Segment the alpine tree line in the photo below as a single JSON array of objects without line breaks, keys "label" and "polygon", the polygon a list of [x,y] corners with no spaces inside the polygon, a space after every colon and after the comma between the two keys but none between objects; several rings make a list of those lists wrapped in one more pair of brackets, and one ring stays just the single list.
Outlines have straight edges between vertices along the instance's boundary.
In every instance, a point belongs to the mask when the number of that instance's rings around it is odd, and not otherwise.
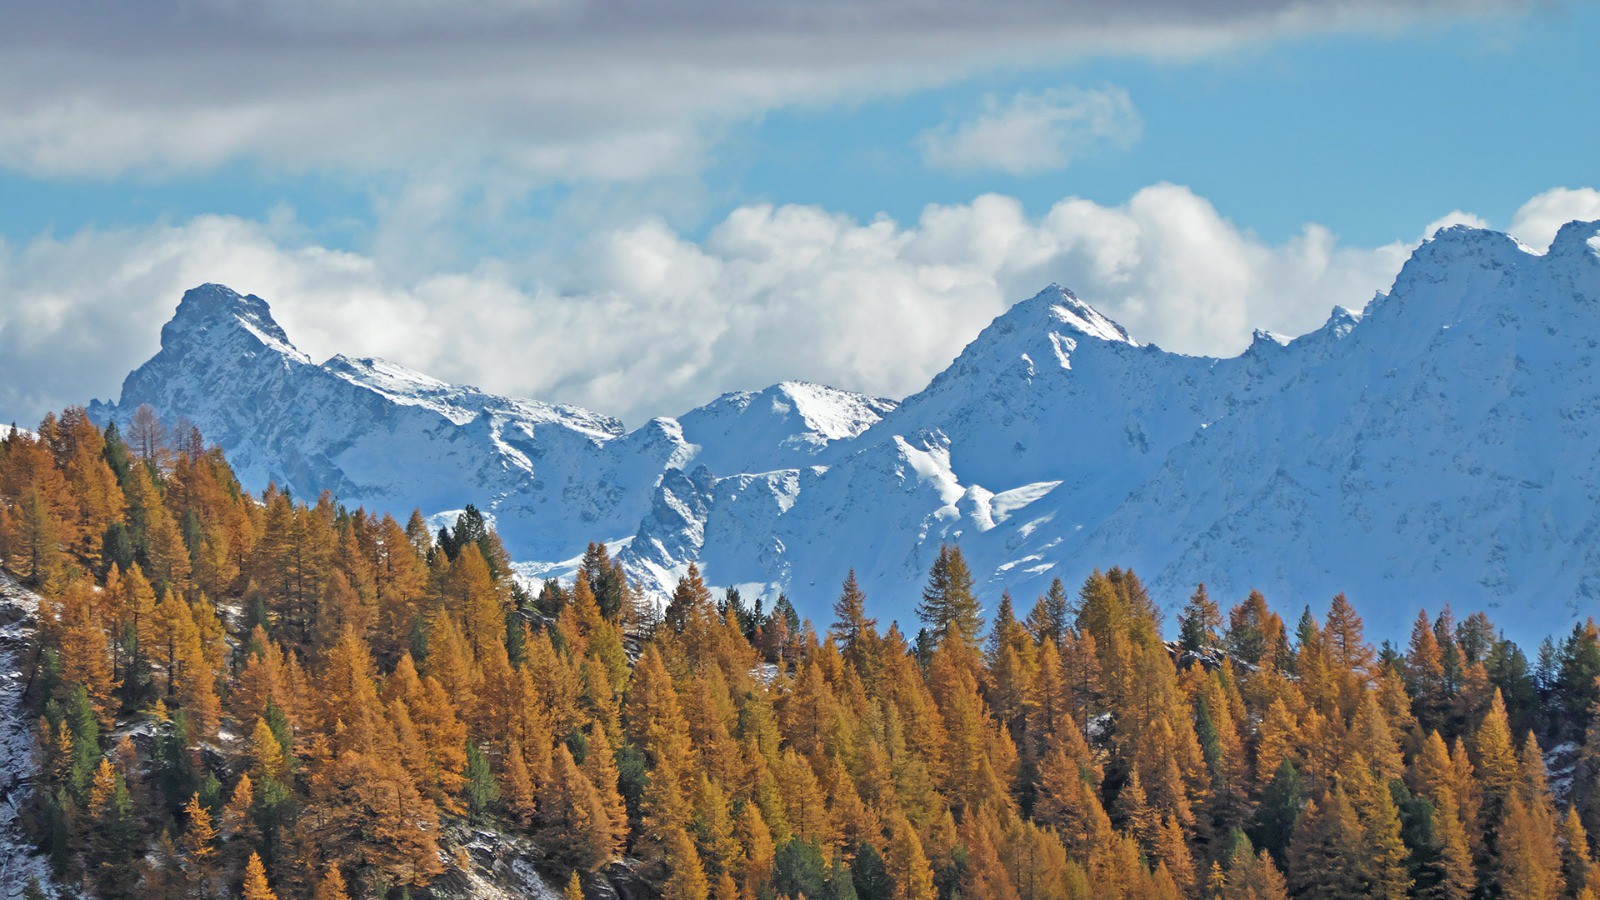
[{"label": "alpine tree line", "polygon": [[1072,595],[1058,581],[1019,618],[1009,596],[999,598],[987,627],[960,549],[942,548],[922,592],[916,635],[878,626],[852,573],[822,634],[782,599],[769,610],[709,590],[692,566],[661,613],[636,591],[602,545],[591,545],[572,584],[523,593],[498,538],[473,508],[437,534],[415,512],[407,523],[281,492],[245,493],[221,453],[181,422],[171,429],[143,409],[127,431],[95,427],[78,407],[0,441],[0,561],[42,596],[27,696],[38,716],[31,826],[59,884],[101,897],[395,897],[419,894],[467,861],[450,835],[470,825],[521,838],[571,898],[625,875],[673,900],[797,897],[870,900],[1211,897],[1600,898],[1592,835],[1600,826],[1600,632],[1591,621],[1529,658],[1483,615],[1419,614],[1407,647],[1373,646],[1342,595],[1318,618],[1307,608],[1291,629],[1257,592],[1224,613],[1200,586],[1164,641],[1160,608],[1130,570],[1097,571]]}]

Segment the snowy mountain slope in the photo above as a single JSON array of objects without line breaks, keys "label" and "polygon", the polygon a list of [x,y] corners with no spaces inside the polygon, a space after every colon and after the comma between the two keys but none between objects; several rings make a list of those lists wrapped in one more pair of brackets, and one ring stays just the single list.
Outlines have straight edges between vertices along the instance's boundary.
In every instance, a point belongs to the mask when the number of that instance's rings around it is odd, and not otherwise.
[{"label": "snowy mountain slope", "polygon": [[857,437],[895,407],[895,402],[806,382],[784,382],[759,391],[731,392],[678,418],[685,440],[697,447],[692,464],[722,474],[761,472],[814,464],[828,448]]},{"label": "snowy mountain slope", "polygon": [[1346,338],[1340,353],[1304,367],[1291,386],[1240,416],[1230,416],[1176,448],[1153,477],[1066,553],[1093,557],[1119,550],[1169,593],[1200,577],[1231,594],[1257,586],[1287,600],[1321,604],[1338,589],[1364,599],[1367,617],[1390,634],[1402,628],[1417,604],[1485,607],[1522,637],[1564,627],[1600,610],[1600,479],[1593,467],[1600,450],[1600,245],[1594,224],[1564,228],[1546,255],[1535,254],[1504,235],[1461,228],[1442,233],[1408,261],[1391,291]]},{"label": "snowy mountain slope", "polygon": [[[769,516],[780,515],[797,493],[802,475],[810,478],[827,470],[818,466],[834,448],[846,447],[895,407],[893,402],[809,383],[785,382],[758,392],[732,392],[678,419],[694,455],[683,471],[668,471],[661,480],[650,511],[619,556],[641,582],[665,594],[692,562],[700,561],[707,542],[707,518],[714,503],[727,513],[753,505],[761,511],[753,516],[758,528],[770,525]],[[766,567],[747,568],[748,579],[759,593],[788,582],[781,539],[775,534],[743,535],[729,533],[712,535],[713,547],[756,545],[765,548]],[[720,566],[726,579],[736,568]]]},{"label": "snowy mountain slope", "polygon": [[163,332],[163,351],[129,377],[118,405],[96,404],[93,415],[125,419],[140,402],[193,420],[228,452],[253,489],[274,478],[304,496],[332,488],[346,501],[399,512],[452,510],[472,501],[491,513],[525,571],[547,577],[568,571],[587,540],[607,539],[644,587],[665,594],[691,561],[714,583],[770,595],[787,590],[803,612],[821,619],[847,569],[853,566],[882,618],[908,621],[919,583],[941,541],[960,541],[989,600],[1009,588],[1025,602],[1056,576],[1075,583],[1096,566],[1131,565],[1174,607],[1203,578],[1225,599],[1259,586],[1280,603],[1323,605],[1344,589],[1383,635],[1399,636],[1419,604],[1489,609],[1519,637],[1566,627],[1600,600],[1600,432],[1600,228],[1570,224],[1544,255],[1493,232],[1459,228],[1438,233],[1362,314],[1336,308],[1323,328],[1292,340],[1262,332],[1240,357],[1190,358],[1141,343],[1071,293],[1053,286],[996,318],[929,387],[897,404],[797,381],[725,396],[675,419],[656,419],[633,431],[589,410],[505,398],[440,382],[388,362],[337,357],[319,366],[297,351],[261,301],[211,285],[191,291]]},{"label": "snowy mountain slope", "polygon": [[419,407],[437,412],[458,425],[466,425],[486,410],[529,424],[554,424],[588,434],[598,440],[606,440],[622,435],[625,430],[619,421],[576,406],[549,404],[492,395],[473,388],[449,384],[390,361],[372,358],[351,359],[337,354],[320,367],[352,384],[372,391],[396,404]]},{"label": "snowy mountain slope", "polygon": [[415,507],[429,514],[473,503],[492,515],[516,558],[550,564],[577,556],[589,540],[627,538],[649,512],[662,474],[688,464],[789,465],[865,428],[890,403],[819,386],[786,384],[756,394],[731,395],[688,415],[693,443],[676,419],[656,419],[629,433],[617,420],[577,407],[508,398],[434,379],[388,361],[337,356],[319,366],[293,345],[261,298],[241,295],[221,285],[205,285],[187,292],[162,332],[161,351],[127,377],[119,402],[90,404],[92,418],[126,423],[140,404],[149,404],[169,422],[184,416],[226,451],[245,485],[257,490],[273,481],[306,499],[330,489],[345,503],[405,515]]},{"label": "snowy mountain slope", "polygon": [[[1325,359],[1359,318],[1340,309],[1323,329],[1287,347],[1264,336],[1240,358],[1216,360],[1175,355],[1133,342],[1125,331],[1057,285],[999,316],[928,388],[908,399],[853,441],[840,441],[819,457],[828,467],[724,478],[699,493],[692,524],[681,529],[696,539],[682,543],[636,540],[622,557],[646,577],[666,584],[695,560],[720,583],[741,584],[747,592],[769,585],[784,586],[801,606],[816,613],[851,566],[888,617],[907,617],[924,572],[943,540],[963,543],[994,593],[1061,570],[1051,545],[1033,551],[1028,539],[1051,520],[1066,523],[1073,532],[1108,515],[1158,468],[1168,452],[1210,423],[1279,390],[1299,371],[1298,359]],[[1041,514],[1042,498],[1069,498],[1069,508]],[[677,525],[647,519],[647,532],[658,535]]]},{"label": "snowy mountain slope", "polygon": [[[817,458],[825,467],[722,478],[699,498],[698,541],[680,546],[636,540],[622,558],[650,577],[680,573],[695,559],[719,583],[784,586],[800,606],[816,611],[815,594],[829,595],[852,565],[863,583],[877,589],[884,609],[904,614],[941,540],[970,540],[1057,485],[1080,499],[1110,497],[1097,503],[1106,512],[1159,463],[1160,455],[1206,420],[1219,401],[1210,374],[1215,361],[1176,356],[1136,344],[1116,325],[1056,285],[1017,305],[985,329],[925,390],[909,398],[854,440],[837,442]],[[660,534],[667,525],[646,521],[649,531]]]},{"label": "snowy mountain slope", "polygon": [[245,483],[255,489],[274,481],[306,499],[330,489],[343,501],[403,515],[415,506],[430,511],[476,502],[496,514],[511,543],[531,547],[583,545],[578,535],[625,533],[647,507],[654,476],[684,449],[679,439],[657,427],[624,437],[620,423],[585,410],[507,399],[440,383],[385,362],[338,357],[319,367],[292,345],[260,298],[242,296],[216,284],[186,292],[174,318],[162,329],[162,350],[127,378],[119,405],[91,405],[92,417],[125,420],[144,402],[169,418],[185,416],[228,452]]},{"label": "snowy mountain slope", "polygon": [[804,611],[820,616],[849,565],[886,618],[907,619],[921,574],[940,540],[960,540],[990,600],[1007,588],[1028,599],[1056,576],[1075,583],[1097,565],[1132,564],[1173,607],[1202,579],[1222,598],[1260,587],[1278,601],[1323,607],[1338,590],[1351,594],[1379,634],[1402,636],[1418,605],[1489,609],[1514,635],[1532,638],[1600,610],[1600,477],[1592,471],[1600,446],[1600,240],[1595,225],[1574,224],[1541,256],[1496,233],[1454,228],[1423,246],[1365,316],[1336,308],[1323,328],[1290,342],[1264,333],[1239,357],[1212,361],[1134,344],[1122,330],[1057,287],[1012,308],[981,334],[951,367],[853,441],[836,443],[822,458],[829,467],[719,479],[703,493],[675,566],[652,559],[650,573],[677,572],[692,558],[718,583],[783,585]]},{"label": "snowy mountain slope", "polygon": [[878,436],[902,435],[918,444],[939,433],[949,439],[953,470],[966,481],[1006,487],[1069,474],[1088,478],[1131,465],[1190,430],[1205,416],[1208,360],[1170,356],[1132,341],[1123,329],[1055,284],[1036,296],[1014,306],[985,329],[927,388],[904,401],[882,424]]}]

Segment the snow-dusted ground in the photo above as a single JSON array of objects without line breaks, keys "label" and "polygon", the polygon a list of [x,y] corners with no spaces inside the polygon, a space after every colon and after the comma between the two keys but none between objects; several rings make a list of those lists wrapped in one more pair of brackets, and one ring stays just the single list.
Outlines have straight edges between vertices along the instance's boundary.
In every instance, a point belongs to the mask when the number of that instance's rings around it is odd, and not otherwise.
[{"label": "snow-dusted ground", "polygon": [[21,586],[7,573],[0,571],[0,898],[20,898],[30,879],[37,878],[42,885],[49,880],[48,861],[35,853],[32,841],[24,832],[19,817],[21,809],[31,793],[31,772],[34,748],[33,723],[22,700],[28,675],[23,670],[23,655],[33,635],[38,605],[37,597]]},{"label": "snow-dusted ground", "polygon": [[[24,703],[27,674],[23,669],[24,657],[33,640],[39,598],[0,569],[0,900],[20,899],[31,878],[49,886],[49,865],[45,857],[37,854],[18,817],[31,792],[34,746],[33,721]],[[467,871],[452,869],[437,887],[458,892],[450,895],[490,898],[535,898],[539,900],[559,900],[561,894],[530,862],[532,847],[528,841],[478,829],[468,829],[457,823],[446,829],[446,857],[453,863],[459,847],[473,863]]]},{"label": "snow-dusted ground", "polygon": [[471,860],[468,869],[452,868],[431,886],[434,892],[444,896],[457,896],[495,900],[561,900],[563,893],[530,863],[533,845],[525,838],[516,838],[491,830],[451,826],[445,830],[452,863],[462,855]]},{"label": "snow-dusted ground", "polygon": [[1558,808],[1568,805],[1571,801],[1579,754],[1582,749],[1580,745],[1571,741],[1558,744],[1545,751],[1543,758],[1550,790]]}]

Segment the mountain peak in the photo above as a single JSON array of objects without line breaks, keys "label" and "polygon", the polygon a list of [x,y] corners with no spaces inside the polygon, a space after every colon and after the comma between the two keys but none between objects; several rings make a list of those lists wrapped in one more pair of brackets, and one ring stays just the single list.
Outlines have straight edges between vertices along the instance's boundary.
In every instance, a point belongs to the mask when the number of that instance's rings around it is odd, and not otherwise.
[{"label": "mountain peak", "polygon": [[1494,266],[1517,262],[1533,252],[1506,233],[1462,224],[1457,224],[1438,231],[1414,252],[1411,262],[1422,261],[1435,264],[1450,265],[1474,258],[1481,259],[1485,265]]},{"label": "mountain peak", "polygon": [[265,348],[301,362],[310,362],[309,358],[296,348],[272,315],[268,302],[254,294],[243,295],[222,284],[206,283],[185,292],[173,317],[162,329],[161,340],[163,349],[175,349],[203,341],[209,343],[224,335],[243,333]]},{"label": "mountain peak", "polygon": [[1600,258],[1600,220],[1590,221],[1570,221],[1561,227],[1549,248],[1548,255],[1552,257],[1578,256],[1585,254]]},{"label": "mountain peak", "polygon": [[1594,535],[1600,471],[1591,466],[1600,426],[1584,416],[1600,386],[1592,347],[1600,327],[1600,222],[1565,225],[1544,256],[1485,229],[1447,228],[1415,252],[1393,284],[1357,311],[1335,307],[1322,326],[1282,348],[1282,337],[1261,331],[1243,357],[1217,360],[1138,346],[1118,324],[1057,284],[1005,309],[926,387],[900,405],[797,381],[729,394],[675,419],[656,419],[631,433],[601,417],[448,384],[381,360],[339,357],[303,366],[262,300],[209,284],[187,293],[156,357],[129,376],[121,404],[91,406],[91,417],[124,421],[143,402],[167,417],[185,415],[235,459],[252,490],[274,481],[307,498],[330,488],[345,502],[396,514],[457,508],[468,501],[497,516],[507,545],[529,575],[567,577],[586,540],[606,538],[643,590],[660,597],[692,560],[712,579],[763,596],[823,597],[853,563],[867,591],[890,599],[928,566],[938,543],[959,539],[982,589],[1030,595],[1056,575],[1072,582],[1099,560],[1135,566],[1156,596],[1181,597],[1202,577],[1219,593],[1246,590],[1238,574],[1264,572],[1262,589],[1288,595],[1367,596],[1372,629],[1403,634],[1393,597],[1440,596],[1507,610],[1509,628],[1565,628],[1600,596]]},{"label": "mountain peak", "polygon": [[789,380],[755,391],[732,391],[678,418],[684,439],[698,447],[695,463],[722,475],[801,467],[816,464],[829,445],[858,437],[897,405],[892,401],[805,381]]},{"label": "mountain peak", "polygon": [[1292,341],[1292,337],[1264,329],[1255,329],[1252,333],[1252,346],[1261,345],[1278,348],[1285,347]]},{"label": "mountain peak", "polygon": [[1027,304],[1045,304],[1053,321],[1088,336],[1115,343],[1136,344],[1122,326],[1079,298],[1071,291],[1053,282]]},{"label": "mountain peak", "polygon": [[1349,334],[1363,319],[1363,313],[1341,306],[1335,306],[1324,324],[1318,331],[1330,334],[1337,338],[1342,338]]}]

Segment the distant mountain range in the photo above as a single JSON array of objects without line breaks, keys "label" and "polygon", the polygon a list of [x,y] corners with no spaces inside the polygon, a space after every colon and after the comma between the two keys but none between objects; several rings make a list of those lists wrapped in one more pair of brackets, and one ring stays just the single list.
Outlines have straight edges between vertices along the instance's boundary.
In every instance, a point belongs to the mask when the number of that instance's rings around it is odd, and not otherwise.
[{"label": "distant mountain range", "polygon": [[724,396],[705,406],[628,431],[616,420],[581,408],[506,398],[438,381],[384,360],[337,357],[319,365],[295,348],[261,299],[210,284],[186,292],[155,356],[127,377],[119,402],[92,404],[94,419],[125,421],[140,404],[190,420],[225,451],[251,489],[274,481],[305,498],[330,489],[345,503],[397,513],[444,514],[470,502],[490,513],[526,576],[565,575],[589,540],[606,540],[646,588],[665,592],[693,561],[712,583],[770,596],[782,590],[819,622],[851,566],[880,616],[909,625],[917,590],[942,541],[961,543],[990,602],[1009,589],[1024,606],[1056,576],[1073,586],[1097,566],[1131,565],[1172,608],[1202,580],[1227,603],[1258,587],[1279,605],[1309,604],[1320,613],[1335,592],[1346,591],[1379,635],[1401,638],[1419,606],[1486,610],[1515,637],[1539,637],[1600,610],[1600,226],[1573,222],[1540,254],[1499,233],[1456,226],[1417,249],[1392,286],[1358,313],[1336,308],[1323,328],[1290,341],[1261,331],[1247,352],[1228,360],[1184,356],[1135,342],[1120,326],[1056,285],[999,316],[924,390],[898,403],[798,381]]}]

